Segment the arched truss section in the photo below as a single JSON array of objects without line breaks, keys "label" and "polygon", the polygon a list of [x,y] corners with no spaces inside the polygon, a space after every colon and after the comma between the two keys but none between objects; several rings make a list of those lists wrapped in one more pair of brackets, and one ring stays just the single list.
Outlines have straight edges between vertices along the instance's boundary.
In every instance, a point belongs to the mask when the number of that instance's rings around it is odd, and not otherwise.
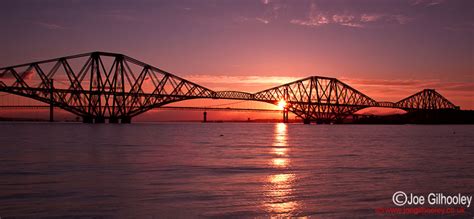
[{"label": "arched truss section", "polygon": [[124,55],[111,53],[94,52],[89,53],[32,63],[2,68],[0,70],[0,77],[2,81],[0,85],[0,91],[6,92],[32,98],[43,102],[50,103],[80,116],[94,118],[130,118],[143,112],[154,106],[159,106],[168,103],[193,98],[211,98],[214,92],[204,87]]},{"label": "arched truss section", "polygon": [[255,93],[255,99],[276,104],[281,100],[285,100],[288,104],[288,109],[305,120],[312,121],[319,121],[328,122],[342,119],[347,116],[360,109],[376,105],[376,101],[344,83],[334,78],[314,76]]},{"label": "arched truss section", "polygon": [[407,110],[428,110],[449,109],[460,109],[455,105],[433,89],[425,89],[395,103],[396,107]]}]

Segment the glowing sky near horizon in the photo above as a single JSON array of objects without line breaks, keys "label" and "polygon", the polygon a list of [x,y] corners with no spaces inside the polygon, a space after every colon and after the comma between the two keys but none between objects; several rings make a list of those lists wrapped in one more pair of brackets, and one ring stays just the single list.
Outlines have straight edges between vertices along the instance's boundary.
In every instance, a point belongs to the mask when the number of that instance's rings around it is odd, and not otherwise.
[{"label": "glowing sky near horizon", "polygon": [[473,62],[474,1],[464,0],[345,0],[320,1],[304,0],[288,1],[266,0],[261,1],[255,0],[228,1],[224,0],[180,1],[120,0],[116,1],[90,0],[1,0],[0,5],[0,66],[5,66],[92,51],[107,51],[125,54],[215,90],[239,90],[253,92],[311,75],[318,75],[338,78],[377,100],[397,101],[424,88],[433,88],[464,109],[474,109],[474,73]]}]

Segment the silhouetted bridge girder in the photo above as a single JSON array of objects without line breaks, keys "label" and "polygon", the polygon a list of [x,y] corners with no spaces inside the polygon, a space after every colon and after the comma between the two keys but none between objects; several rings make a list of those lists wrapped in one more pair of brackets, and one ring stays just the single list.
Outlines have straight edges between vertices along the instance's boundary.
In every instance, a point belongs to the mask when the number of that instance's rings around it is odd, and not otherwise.
[{"label": "silhouetted bridge girder", "polygon": [[[231,111],[254,112],[260,112],[281,113],[281,110],[271,109],[246,108],[223,107],[198,107],[176,106],[162,106],[160,107],[154,108],[151,110],[167,110],[190,111]],[[0,105],[0,109],[10,110],[29,109],[47,109],[51,106],[47,105]]]},{"label": "silhouetted bridge girder", "polygon": [[84,122],[104,123],[107,118],[112,123],[129,123],[133,117],[154,108],[180,101],[199,98],[224,99],[259,101],[277,105],[282,100],[286,100],[287,106],[283,111],[286,115],[291,112],[300,117],[307,123],[314,121],[320,123],[337,122],[359,110],[368,107],[386,107],[403,109],[408,111],[417,110],[460,109],[431,88],[422,91],[395,103],[389,102],[378,102],[335,78],[313,76],[255,93],[251,93],[236,91],[214,91],[155,67],[121,54],[101,52],[88,53],[13,66],[0,68],[0,92],[5,92],[34,99],[63,109],[83,118]]}]

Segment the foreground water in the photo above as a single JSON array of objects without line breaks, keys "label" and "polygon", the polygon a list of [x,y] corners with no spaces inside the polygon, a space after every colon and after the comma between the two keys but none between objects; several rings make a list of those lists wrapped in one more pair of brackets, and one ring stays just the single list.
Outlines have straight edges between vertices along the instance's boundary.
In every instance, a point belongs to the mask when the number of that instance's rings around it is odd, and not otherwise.
[{"label": "foreground water", "polygon": [[[453,126],[401,125],[397,126],[268,124],[222,124],[176,123],[116,125],[110,124],[98,125],[55,123],[0,123],[0,217],[18,216],[23,217],[117,217],[159,218],[222,217],[314,216],[323,217],[381,216],[374,209],[385,207],[396,207],[392,202],[392,194],[397,191],[425,194],[433,192],[474,194],[474,126]],[[472,205],[463,216],[473,215]]]}]

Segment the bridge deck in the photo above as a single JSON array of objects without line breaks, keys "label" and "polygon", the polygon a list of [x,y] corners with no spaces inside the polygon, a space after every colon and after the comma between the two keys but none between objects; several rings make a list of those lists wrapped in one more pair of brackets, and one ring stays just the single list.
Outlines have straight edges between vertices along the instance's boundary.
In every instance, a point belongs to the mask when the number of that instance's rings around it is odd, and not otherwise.
[{"label": "bridge deck", "polygon": [[[202,98],[259,101],[277,105],[283,99],[287,104],[285,109],[300,117],[305,121],[333,121],[340,120],[363,108],[370,107],[386,107],[415,110],[460,109],[433,89],[426,89],[394,103],[390,102],[378,102],[352,87],[334,78],[313,76],[254,93],[235,91],[214,91],[160,69],[127,56],[121,54],[102,52],[88,53],[0,68],[0,92],[5,92],[34,99],[68,111],[84,118],[85,121],[123,118],[124,121],[129,121],[135,116],[155,108],[161,108],[166,109],[165,105],[176,102],[191,99]],[[74,61],[75,65],[70,65]]]}]

